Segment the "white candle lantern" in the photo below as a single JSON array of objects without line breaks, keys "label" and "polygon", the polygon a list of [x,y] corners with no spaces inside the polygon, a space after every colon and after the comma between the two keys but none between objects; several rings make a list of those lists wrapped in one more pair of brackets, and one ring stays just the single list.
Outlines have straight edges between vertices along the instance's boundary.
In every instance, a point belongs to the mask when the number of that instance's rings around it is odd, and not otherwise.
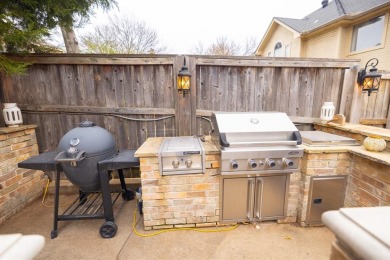
[{"label": "white candle lantern", "polygon": [[21,110],[18,108],[16,103],[4,103],[3,115],[6,125],[10,127],[16,127],[22,124],[23,122],[22,116],[21,114]]},{"label": "white candle lantern", "polygon": [[321,114],[320,119],[325,121],[329,121],[333,119],[335,111],[335,106],[334,108],[333,102],[324,102],[323,106],[321,108]]}]

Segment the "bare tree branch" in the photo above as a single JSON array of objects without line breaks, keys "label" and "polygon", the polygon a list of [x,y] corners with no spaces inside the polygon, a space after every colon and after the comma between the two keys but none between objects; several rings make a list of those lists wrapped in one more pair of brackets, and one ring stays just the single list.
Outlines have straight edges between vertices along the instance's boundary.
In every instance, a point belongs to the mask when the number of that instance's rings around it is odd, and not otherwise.
[{"label": "bare tree branch", "polygon": [[225,37],[218,37],[216,43],[214,43],[208,48],[206,52],[209,54],[213,55],[230,56],[238,55],[240,50],[240,46],[236,43],[234,41],[230,41]]},{"label": "bare tree branch", "polygon": [[229,56],[233,56],[242,55],[247,56],[254,55],[257,45],[255,37],[247,38],[244,48],[243,48],[233,40],[228,40],[227,37],[220,37],[215,40],[217,41],[206,47],[204,45],[201,41],[195,46],[193,47],[191,53],[199,55],[212,55]]},{"label": "bare tree branch", "polygon": [[88,33],[81,37],[82,44],[86,52],[93,53],[120,53],[133,54],[156,53],[162,53],[167,49],[160,44],[157,32],[153,29],[149,28],[144,22],[138,21],[125,16],[111,16],[107,24],[95,27],[94,32]]},{"label": "bare tree branch", "polygon": [[258,42],[255,37],[250,37],[246,39],[245,46],[243,54],[245,56],[254,56],[256,50],[258,45]]}]

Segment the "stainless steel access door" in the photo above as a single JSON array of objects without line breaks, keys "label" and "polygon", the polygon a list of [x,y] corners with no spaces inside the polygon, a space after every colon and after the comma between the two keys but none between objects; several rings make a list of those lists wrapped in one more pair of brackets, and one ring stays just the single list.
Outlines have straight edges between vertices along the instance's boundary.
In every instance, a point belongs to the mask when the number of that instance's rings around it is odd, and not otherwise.
[{"label": "stainless steel access door", "polygon": [[289,175],[287,174],[278,175],[257,177],[223,177],[221,180],[221,214],[220,218],[221,222],[238,222],[255,221],[277,219],[285,216],[287,203],[286,189],[288,185]]},{"label": "stainless steel access door", "polygon": [[[257,187],[259,187],[257,190],[256,203],[255,214],[255,218],[259,220],[269,220],[278,219],[282,218],[286,216],[287,206],[288,194],[287,190],[289,185],[289,174],[284,174],[280,175],[276,175],[267,177],[261,177],[256,179],[262,182],[257,181]],[[261,188],[261,192],[259,192],[259,188]]]},{"label": "stainless steel access door", "polygon": [[225,221],[246,222],[253,213],[248,214],[251,207],[253,210],[254,198],[254,185],[255,178],[240,177],[242,178],[222,178],[221,197],[221,204],[222,208],[221,215],[222,220]]},{"label": "stainless steel access door", "polygon": [[310,184],[308,202],[308,206],[306,220],[306,225],[321,225],[322,223],[321,217],[324,212],[331,210],[337,210],[344,206],[345,193],[347,184],[348,175],[327,175],[325,176],[312,176],[310,180]]}]

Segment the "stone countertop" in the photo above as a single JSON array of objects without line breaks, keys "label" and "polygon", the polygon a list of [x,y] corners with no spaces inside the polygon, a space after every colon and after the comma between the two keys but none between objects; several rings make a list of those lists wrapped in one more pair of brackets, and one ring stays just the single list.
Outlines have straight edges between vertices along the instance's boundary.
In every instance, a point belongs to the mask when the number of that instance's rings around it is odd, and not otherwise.
[{"label": "stone countertop", "polygon": [[0,127],[0,134],[7,134],[15,132],[22,131],[29,129],[37,128],[37,125],[21,125],[23,126],[13,127]]},{"label": "stone countertop", "polygon": [[149,157],[157,157],[161,145],[164,139],[164,137],[154,137],[152,138],[148,138],[139,148],[135,153],[134,157],[144,157],[142,158]]},{"label": "stone countertop", "polygon": [[390,207],[365,207],[363,208],[342,208],[337,211],[327,211],[322,216],[322,220],[327,227],[335,233],[336,237],[347,250],[352,252],[353,255],[362,259],[389,259],[390,255],[390,232],[388,232],[390,228]]},{"label": "stone countertop", "polygon": [[[160,147],[164,140],[164,137],[151,137],[153,138],[148,138],[139,148],[135,153],[135,157],[143,157],[141,158],[150,157],[157,157],[160,149]],[[210,136],[205,136],[205,142],[202,142],[203,146],[205,150],[205,154],[208,155],[219,154],[220,152],[219,148],[212,142]]]},{"label": "stone countertop", "polygon": [[376,127],[358,124],[356,124],[346,123],[345,125],[341,125],[334,123],[333,123],[314,122],[315,125],[318,125],[326,127],[330,127],[336,129],[342,130],[347,132],[356,133],[366,136],[371,136],[376,135],[374,136],[379,136],[388,141],[390,141],[390,129]]},{"label": "stone countertop", "polygon": [[[354,146],[310,146],[302,144],[298,146],[303,148],[305,153],[345,153],[349,152],[371,160],[380,163],[390,166],[390,152],[386,151],[380,152],[374,152],[366,150],[362,145]],[[157,157],[161,145],[164,140],[164,137],[153,137],[147,139],[140,147],[135,153],[135,157]],[[211,140],[210,136],[205,136],[205,142],[202,143],[205,150],[205,155],[216,155],[220,154],[220,150]]]},{"label": "stone countertop", "polygon": [[302,144],[297,147],[303,148],[305,153],[337,153],[350,152],[351,147],[354,147],[352,146],[340,146],[342,145],[336,146],[337,145],[329,146],[313,146]]},{"label": "stone countertop", "polygon": [[364,148],[364,146],[351,146],[349,152],[360,156],[367,159],[390,166],[390,152],[389,152],[386,150],[381,152],[377,152],[369,151]]},{"label": "stone countertop", "polygon": [[366,150],[363,145],[353,146],[312,146],[301,144],[303,145],[299,145],[299,147],[303,148],[305,153],[345,153],[347,152],[355,154],[367,159],[380,163],[390,166],[390,154],[387,150],[380,152],[374,152]]}]

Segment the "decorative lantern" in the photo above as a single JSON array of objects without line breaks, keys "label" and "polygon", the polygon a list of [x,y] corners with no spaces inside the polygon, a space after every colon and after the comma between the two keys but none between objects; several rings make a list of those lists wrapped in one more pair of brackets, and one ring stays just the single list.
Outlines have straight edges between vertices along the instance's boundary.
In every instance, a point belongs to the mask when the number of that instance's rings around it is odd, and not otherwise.
[{"label": "decorative lantern", "polygon": [[[358,77],[357,81],[360,86],[362,86],[362,92],[368,92],[368,97],[373,92],[377,92],[380,86],[381,77],[382,75],[377,72],[377,70],[376,66],[378,63],[378,59],[374,58],[372,58],[366,63],[365,68],[359,71],[358,73]],[[371,66],[371,68],[367,74],[367,66],[370,66]],[[369,65],[368,64],[371,62],[371,64]]]},{"label": "decorative lantern", "polygon": [[16,103],[4,103],[3,115],[6,125],[10,127],[16,127],[22,124],[23,122],[21,112],[22,111],[18,108]]},{"label": "decorative lantern", "polygon": [[179,72],[177,78],[177,86],[178,92],[179,94],[183,93],[183,98],[185,95],[185,94],[190,92],[190,83],[191,75],[186,65],[186,60],[184,57],[184,64],[182,68]]},{"label": "decorative lantern", "polygon": [[321,114],[320,119],[324,121],[329,121],[333,119],[335,111],[335,106],[334,108],[333,102],[324,102],[323,106],[321,108]]}]

